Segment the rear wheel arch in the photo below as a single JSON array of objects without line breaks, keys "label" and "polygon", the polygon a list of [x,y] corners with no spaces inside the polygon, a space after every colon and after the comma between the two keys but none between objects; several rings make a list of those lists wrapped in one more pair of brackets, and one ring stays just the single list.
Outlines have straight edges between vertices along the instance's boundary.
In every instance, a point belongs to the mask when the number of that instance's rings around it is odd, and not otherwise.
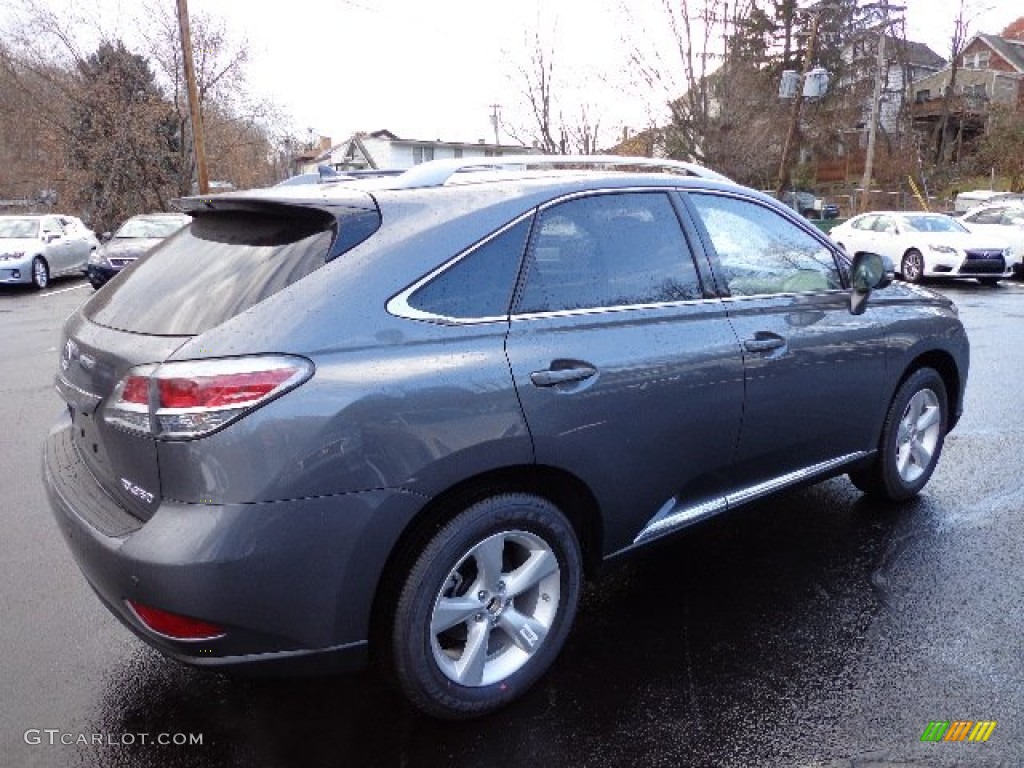
[{"label": "rear wheel arch", "polygon": [[464,480],[432,498],[401,533],[386,562],[375,594],[371,617],[371,658],[382,648],[386,648],[393,613],[404,578],[416,557],[429,540],[457,515],[479,501],[502,494],[519,493],[533,494],[549,501],[561,511],[573,526],[581,551],[584,573],[590,577],[599,569],[603,554],[603,528],[599,506],[587,485],[574,475],[554,467],[526,465],[493,470]]}]

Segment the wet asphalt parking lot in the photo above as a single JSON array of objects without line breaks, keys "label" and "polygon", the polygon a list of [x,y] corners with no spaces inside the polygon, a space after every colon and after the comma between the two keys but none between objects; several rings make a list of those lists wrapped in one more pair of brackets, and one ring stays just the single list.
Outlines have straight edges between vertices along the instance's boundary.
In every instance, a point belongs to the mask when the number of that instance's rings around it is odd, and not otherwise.
[{"label": "wet asphalt parking lot", "polygon": [[[44,293],[0,288],[0,735],[0,766],[608,766],[799,766],[859,768],[1024,765],[1024,321],[1024,284],[1012,281],[993,290],[969,283],[936,286],[956,299],[972,342],[972,366],[963,421],[948,439],[937,472],[919,500],[896,508],[868,504],[844,477],[720,516],[610,571],[587,589],[573,634],[549,675],[519,703],[482,721],[441,724],[416,715],[373,674],[308,680],[239,679],[179,666],[147,648],[107,613],[83,581],[51,519],[40,477],[39,443],[62,406],[51,386],[61,320],[93,292],[86,283],[60,280]],[[921,734],[935,720],[997,721],[986,743],[922,743]]]}]

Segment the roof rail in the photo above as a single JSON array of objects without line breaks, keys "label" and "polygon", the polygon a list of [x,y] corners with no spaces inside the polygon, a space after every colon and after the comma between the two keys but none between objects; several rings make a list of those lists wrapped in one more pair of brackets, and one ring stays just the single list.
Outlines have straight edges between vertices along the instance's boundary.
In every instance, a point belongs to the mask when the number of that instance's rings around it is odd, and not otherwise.
[{"label": "roof rail", "polygon": [[573,169],[589,168],[595,170],[619,168],[661,169],[672,173],[734,183],[727,177],[697,164],[667,159],[610,155],[557,155],[524,154],[490,157],[433,160],[417,165],[394,179],[389,188],[414,188],[442,186],[457,173],[511,169],[519,170],[556,169],[561,166]]}]

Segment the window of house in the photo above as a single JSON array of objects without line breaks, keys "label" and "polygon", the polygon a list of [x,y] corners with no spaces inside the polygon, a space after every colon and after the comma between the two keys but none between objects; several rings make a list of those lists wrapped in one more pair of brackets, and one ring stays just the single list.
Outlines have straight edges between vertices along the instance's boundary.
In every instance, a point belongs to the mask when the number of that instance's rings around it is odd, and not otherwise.
[{"label": "window of house", "polygon": [[929,100],[931,97],[931,93],[930,89],[924,89],[916,92],[915,101],[919,103]]},{"label": "window of house", "polygon": [[843,288],[840,273],[833,253],[819,241],[772,209],[753,202],[720,195],[690,194],[691,198],[698,212],[718,257],[721,271],[732,296],[747,296],[826,291]]},{"label": "window of house", "polygon": [[966,54],[964,57],[964,67],[967,69],[983,69],[988,68],[990,61],[990,51],[980,51],[972,54]]},{"label": "window of house", "polygon": [[453,149],[453,157],[457,159],[463,157],[463,150],[460,146]]},{"label": "window of house", "polygon": [[433,160],[434,158],[434,147],[423,145],[415,145],[413,148],[413,160],[414,164],[419,164],[423,162]]},{"label": "window of house", "polygon": [[516,312],[526,313],[666,303],[704,298],[699,277],[672,203],[667,193],[657,192],[594,195],[555,205],[541,212],[528,250],[525,282]]},{"label": "window of house", "polygon": [[987,94],[987,89],[985,83],[978,83],[980,84],[969,85],[964,87],[964,95],[969,98],[976,99],[984,99]]}]

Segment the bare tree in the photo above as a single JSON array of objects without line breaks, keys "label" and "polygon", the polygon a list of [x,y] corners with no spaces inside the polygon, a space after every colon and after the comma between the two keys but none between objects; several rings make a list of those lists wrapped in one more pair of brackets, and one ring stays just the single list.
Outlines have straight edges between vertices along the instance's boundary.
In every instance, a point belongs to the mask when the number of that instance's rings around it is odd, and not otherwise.
[{"label": "bare tree", "polygon": [[[4,107],[0,120],[0,158],[10,158],[4,167],[21,177],[11,193],[0,174],[0,197],[56,189],[65,210],[75,210],[99,228],[109,229],[126,215],[167,207],[172,198],[191,191],[192,160],[187,153],[187,112],[173,4],[152,5],[143,9],[146,20],[142,55],[73,10],[58,15],[42,0],[12,0],[15,10],[0,39],[0,86]],[[193,27],[200,90],[203,98],[211,172],[237,186],[262,186],[275,180],[275,134],[284,120],[273,105],[250,98],[244,80],[249,51],[244,41],[233,42],[222,23],[200,15]],[[35,162],[22,161],[26,148],[34,150]]]},{"label": "bare tree", "polygon": [[[273,171],[265,158],[272,154],[270,134],[284,121],[274,105],[250,98],[246,75],[249,53],[248,40],[233,38],[222,20],[200,12],[191,15],[191,26],[197,87],[205,132],[209,168],[213,178],[228,181],[237,186],[263,185],[273,180]],[[148,0],[144,5],[145,23],[139,25],[139,33],[174,106],[180,135],[185,136],[190,130],[190,114],[187,98],[177,16],[172,5]],[[195,174],[195,158],[191,155],[189,142],[181,142],[178,159],[179,194],[189,194]]]},{"label": "bare tree", "polygon": [[975,15],[969,0],[960,0],[950,39],[950,77],[942,96],[941,113],[933,134],[934,161],[937,164],[950,162],[956,138],[950,136],[951,107],[954,96],[961,57],[969,37],[969,29]]},{"label": "bare tree", "polygon": [[515,140],[525,145],[534,146],[549,154],[592,154],[598,152],[600,124],[599,111],[593,105],[577,102],[561,80],[556,79],[555,46],[541,38],[539,24],[526,39],[527,60],[517,67],[516,78],[530,123],[524,127],[503,120],[502,127]]}]

